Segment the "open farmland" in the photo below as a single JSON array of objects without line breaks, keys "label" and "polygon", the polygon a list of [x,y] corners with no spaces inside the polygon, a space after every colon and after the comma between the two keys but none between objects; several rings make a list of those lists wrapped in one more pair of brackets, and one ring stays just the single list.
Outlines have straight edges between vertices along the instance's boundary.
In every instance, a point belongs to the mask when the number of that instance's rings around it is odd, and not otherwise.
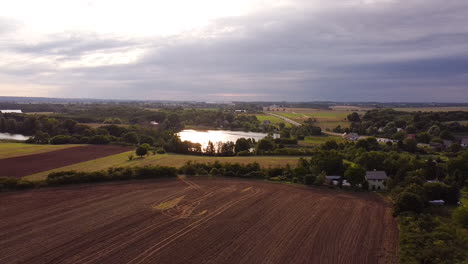
[{"label": "open farmland", "polygon": [[90,185],[44,189],[0,194],[0,210],[2,217],[0,221],[0,263],[359,263],[395,263],[397,249],[398,231],[389,206],[377,195],[370,193],[348,193],[315,188],[311,189],[263,182],[232,179],[182,179]]},{"label": "open farmland", "polygon": [[468,106],[456,106],[452,107],[418,107],[398,108],[392,108],[398,111],[415,112],[421,111],[422,112],[440,112],[459,111],[468,111]]},{"label": "open farmland", "polygon": [[135,158],[131,161],[128,160],[128,156],[135,153],[131,151],[88,161],[63,167],[57,167],[51,170],[41,172],[25,177],[26,179],[33,180],[38,180],[45,179],[50,172],[71,170],[88,172],[102,170],[112,167],[141,166],[148,165],[158,165],[169,166],[179,168],[187,162],[192,161],[200,162],[204,163],[218,161],[223,163],[227,162],[245,164],[254,162],[258,162],[263,167],[270,167],[285,166],[288,164],[295,167],[299,158],[294,156],[267,156],[227,157],[216,157],[202,156],[188,155],[172,154],[154,155],[141,158]]},{"label": "open farmland", "polygon": [[[310,118],[316,119],[315,125],[319,126],[324,130],[331,130],[339,125],[342,127],[349,127],[349,123],[346,118],[353,111],[343,110],[322,109],[302,108],[278,108],[278,111],[270,111],[266,113],[277,114],[290,119],[299,123],[302,123]],[[360,112],[363,113],[363,111]]]},{"label": "open farmland", "polygon": [[341,143],[346,141],[341,137],[335,136],[325,135],[323,136],[309,136],[305,137],[305,139],[298,142],[300,146],[314,146],[322,144],[328,141],[334,140],[335,141],[338,143]]},{"label": "open farmland", "polygon": [[99,158],[127,151],[132,148],[109,145],[104,146],[94,145],[89,145],[87,146],[81,146],[62,149],[37,154],[33,154],[1,159],[0,160],[0,176],[17,177],[21,177],[48,170]]},{"label": "open farmland", "polygon": [[270,115],[264,114],[257,114],[255,115],[258,120],[263,123],[265,120],[269,120],[272,124],[276,124],[283,123],[285,124],[285,127],[291,127],[292,125],[284,120],[278,117]]},{"label": "open farmland", "polygon": [[64,149],[72,147],[81,146],[79,145],[40,145],[20,143],[0,143],[0,159],[20,156],[48,152],[56,150]]}]

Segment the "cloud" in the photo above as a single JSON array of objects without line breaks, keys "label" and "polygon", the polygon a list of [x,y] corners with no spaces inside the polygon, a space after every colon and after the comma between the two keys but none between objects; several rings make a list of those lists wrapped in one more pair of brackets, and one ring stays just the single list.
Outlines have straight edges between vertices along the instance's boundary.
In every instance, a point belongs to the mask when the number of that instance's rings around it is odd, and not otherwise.
[{"label": "cloud", "polygon": [[[136,37],[129,35],[105,35],[89,32],[76,32],[49,35],[43,41],[10,43],[4,57],[1,73],[60,88],[51,92],[51,96],[100,97],[125,99],[244,100],[288,100],[301,101],[314,100],[363,101],[468,101],[468,70],[468,27],[468,2],[461,0],[444,1],[428,0],[356,1],[326,1],[298,0],[265,7],[243,15],[215,19],[206,27],[169,36]],[[2,30],[0,19],[0,35]]]}]

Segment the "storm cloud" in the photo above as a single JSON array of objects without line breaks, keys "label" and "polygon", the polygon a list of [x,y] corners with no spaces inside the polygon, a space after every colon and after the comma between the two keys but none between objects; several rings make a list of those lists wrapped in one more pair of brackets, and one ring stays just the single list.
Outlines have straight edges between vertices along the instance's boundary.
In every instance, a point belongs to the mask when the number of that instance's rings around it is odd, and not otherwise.
[{"label": "storm cloud", "polygon": [[[329,1],[325,6],[318,1],[292,1],[285,5],[275,5],[242,15],[218,18],[202,28],[170,35],[135,36],[118,34],[99,34],[94,32],[70,31],[42,36],[32,43],[11,36],[21,27],[8,18],[0,18],[0,55],[4,58],[0,63],[0,95],[13,95],[18,89],[12,87],[33,86],[27,93],[31,95],[63,97],[84,97],[128,99],[209,100],[282,100],[299,101],[322,100],[347,101],[439,101],[468,102],[468,2],[463,0],[439,1],[431,0],[383,1]],[[40,94],[36,93],[36,85],[43,87]]]}]

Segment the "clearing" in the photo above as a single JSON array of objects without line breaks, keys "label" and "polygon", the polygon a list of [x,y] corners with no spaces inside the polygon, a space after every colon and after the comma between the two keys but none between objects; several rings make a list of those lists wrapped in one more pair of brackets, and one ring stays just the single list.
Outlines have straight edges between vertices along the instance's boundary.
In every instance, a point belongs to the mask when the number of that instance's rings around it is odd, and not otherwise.
[{"label": "clearing", "polygon": [[76,171],[97,171],[106,169],[112,167],[139,166],[150,165],[156,165],[169,166],[179,168],[187,162],[190,161],[194,161],[204,163],[218,161],[223,163],[228,162],[245,164],[254,162],[258,162],[263,167],[270,167],[285,166],[288,164],[295,168],[300,157],[294,156],[271,156],[221,157],[200,156],[175,154],[160,154],[147,156],[143,158],[135,158],[131,161],[127,160],[129,155],[135,155],[135,151],[131,151],[110,156],[92,160],[63,167],[55,167],[54,169],[40,172],[26,177],[24,178],[31,180],[40,180],[45,179],[50,172],[59,171],[75,170]]},{"label": "clearing", "polygon": [[69,165],[99,158],[127,151],[132,148],[112,145],[88,145],[86,146],[78,146],[41,153],[0,159],[0,176],[13,177],[21,177],[44,171]]},{"label": "clearing", "polygon": [[227,179],[198,179],[191,178],[177,180],[139,181],[62,187],[4,193],[0,194],[2,219],[0,223],[0,263],[9,263],[172,263],[354,263],[358,264],[395,263],[398,241],[398,230],[389,205],[380,197],[372,193],[352,193],[316,188],[304,188],[251,180]]},{"label": "clearing", "polygon": [[72,147],[81,146],[79,145],[40,145],[20,143],[0,143],[0,159],[27,155],[48,152],[56,150],[64,149]]}]

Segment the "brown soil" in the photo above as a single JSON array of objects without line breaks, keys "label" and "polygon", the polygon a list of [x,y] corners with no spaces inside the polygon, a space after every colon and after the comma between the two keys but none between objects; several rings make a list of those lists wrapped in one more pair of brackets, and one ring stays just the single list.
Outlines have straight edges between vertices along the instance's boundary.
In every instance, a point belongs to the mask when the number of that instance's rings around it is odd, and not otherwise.
[{"label": "brown soil", "polygon": [[396,263],[398,232],[389,207],[378,195],[366,193],[358,194],[322,189],[310,189],[256,181],[225,179],[179,179],[181,180],[148,181],[51,188],[0,194],[0,263],[326,263]]},{"label": "brown soil", "polygon": [[90,145],[88,146],[83,146],[75,147],[53,151],[43,153],[0,159],[0,176],[15,177],[21,177],[49,170],[95,159],[128,151],[133,148],[111,145],[102,146],[98,145]]}]

